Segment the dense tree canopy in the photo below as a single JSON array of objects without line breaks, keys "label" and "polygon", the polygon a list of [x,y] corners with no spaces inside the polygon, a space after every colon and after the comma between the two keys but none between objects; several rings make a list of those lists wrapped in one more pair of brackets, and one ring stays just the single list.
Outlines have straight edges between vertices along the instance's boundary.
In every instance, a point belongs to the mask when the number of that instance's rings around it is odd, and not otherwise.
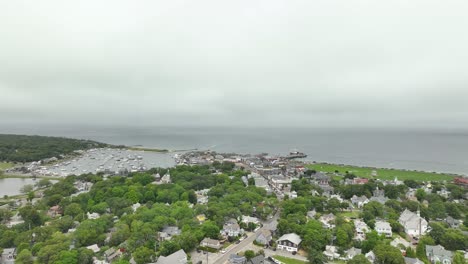
[{"label": "dense tree canopy", "polygon": [[69,154],[76,150],[83,150],[93,148],[109,146],[106,144],[88,140],[83,140],[55,137],[33,136],[0,134],[0,161],[21,162],[25,162],[36,161],[48,158],[55,157],[59,158],[62,155]]}]

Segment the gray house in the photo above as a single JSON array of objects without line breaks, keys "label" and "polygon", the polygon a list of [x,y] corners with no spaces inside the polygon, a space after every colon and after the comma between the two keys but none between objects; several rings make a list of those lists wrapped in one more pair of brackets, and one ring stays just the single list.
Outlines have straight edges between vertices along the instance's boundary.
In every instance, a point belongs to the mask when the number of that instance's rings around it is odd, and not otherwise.
[{"label": "gray house", "polygon": [[272,235],[271,231],[267,230],[262,230],[258,236],[257,237],[255,241],[258,243],[265,245],[269,244],[272,239]]},{"label": "gray house", "polygon": [[157,264],[184,264],[188,263],[187,256],[184,250],[182,249],[172,254],[165,257],[161,255],[156,263]]},{"label": "gray house", "polygon": [[451,251],[445,250],[444,246],[438,245],[434,246],[426,245],[426,255],[429,261],[434,264],[438,263],[445,264],[451,264],[452,262],[453,253]]}]

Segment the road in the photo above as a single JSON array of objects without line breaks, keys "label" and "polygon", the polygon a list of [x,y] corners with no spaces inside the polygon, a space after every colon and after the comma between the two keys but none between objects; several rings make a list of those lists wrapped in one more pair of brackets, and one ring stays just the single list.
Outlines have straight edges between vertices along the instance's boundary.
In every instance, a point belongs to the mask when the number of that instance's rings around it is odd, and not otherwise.
[{"label": "road", "polygon": [[211,262],[209,263],[219,264],[223,264],[228,261],[230,255],[232,254],[236,254],[243,251],[248,250],[249,247],[260,233],[264,230],[269,229],[270,225],[279,218],[279,212],[277,212],[272,219],[271,218],[268,222],[264,223],[263,227],[262,227],[255,232],[254,233],[250,233],[247,238],[246,238],[238,244],[233,244],[226,248],[226,253],[222,254],[223,255],[217,254],[221,255],[213,261],[215,262]]}]

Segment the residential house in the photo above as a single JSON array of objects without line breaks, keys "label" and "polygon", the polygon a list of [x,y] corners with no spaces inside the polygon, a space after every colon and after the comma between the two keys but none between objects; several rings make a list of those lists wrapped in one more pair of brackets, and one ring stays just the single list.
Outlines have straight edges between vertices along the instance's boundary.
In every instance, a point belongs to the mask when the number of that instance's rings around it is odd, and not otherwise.
[{"label": "residential house", "polygon": [[0,261],[1,264],[13,264],[15,263],[15,259],[17,254],[16,252],[16,248],[5,248],[2,253]]},{"label": "residential house", "polygon": [[269,244],[272,239],[272,235],[271,231],[264,229],[262,230],[261,230],[257,237],[255,241],[260,244],[267,245]]},{"label": "residential house", "polygon": [[344,201],[341,197],[341,196],[337,194],[333,194],[329,196],[329,199],[333,199],[333,198],[337,199],[340,203]]},{"label": "residential house", "polygon": [[350,200],[352,204],[358,208],[362,208],[363,206],[369,202],[369,199],[365,196],[364,195],[360,196],[353,195],[353,196]]},{"label": "residential house", "polygon": [[463,187],[468,188],[468,177],[458,177],[454,179],[454,182],[455,184]]},{"label": "residential house", "polygon": [[249,216],[242,216],[242,223],[243,223],[247,224],[252,223],[257,225],[261,223],[260,222],[258,218]]},{"label": "residential house", "polygon": [[325,251],[323,251],[323,254],[328,260],[332,260],[337,259],[340,257],[340,253],[339,255],[338,250],[335,246],[327,245]]},{"label": "residential house", "polygon": [[222,245],[221,244],[219,240],[217,240],[209,238],[205,238],[201,241],[200,246],[205,247],[216,249],[220,249]]},{"label": "residential house", "polygon": [[370,230],[370,229],[367,224],[363,221],[359,219],[356,219],[354,222],[355,229],[356,233],[356,235],[355,239],[361,241],[365,239],[366,235]]},{"label": "residential house", "polygon": [[200,224],[201,224],[206,221],[206,216],[203,214],[199,214],[201,215],[197,215],[196,217]]},{"label": "residential house", "polygon": [[404,253],[406,252],[406,248],[410,247],[411,245],[411,243],[400,237],[398,237],[391,241],[390,244],[392,246],[398,248]]},{"label": "residential house", "polygon": [[236,220],[234,219],[230,219],[230,220],[226,222],[223,226],[223,229],[219,232],[223,235],[229,237],[236,237],[244,233],[244,230],[240,228],[240,227]]},{"label": "residential house", "polygon": [[94,245],[87,246],[86,248],[94,252],[95,253],[99,252],[100,251],[100,247],[96,244],[92,244]]},{"label": "residential house", "polygon": [[450,216],[448,216],[445,221],[449,226],[451,228],[459,228],[462,222],[461,221]]},{"label": "residential house", "polygon": [[439,191],[437,191],[437,194],[447,199],[450,195],[452,193],[445,188],[444,188]]},{"label": "residential house", "polygon": [[231,254],[229,257],[229,263],[232,264],[245,264],[247,260],[244,256],[240,256],[236,254]]},{"label": "residential house", "polygon": [[271,261],[264,256],[262,255],[258,255],[251,259],[246,261],[245,264],[275,264],[275,262]]},{"label": "residential house", "polygon": [[384,204],[389,200],[386,196],[385,198],[385,191],[383,189],[379,189],[377,186],[377,189],[373,192],[373,196],[368,200],[372,201],[376,201],[382,204]]},{"label": "residential house", "polygon": [[325,228],[330,229],[334,228],[335,226],[335,222],[334,224],[336,217],[331,212],[330,214],[322,215],[319,219],[319,220],[323,225]]},{"label": "residential house", "polygon": [[141,204],[137,202],[138,203],[133,204],[132,207],[133,212],[136,212],[137,209],[141,207]]},{"label": "residential house", "polygon": [[413,201],[417,201],[416,193],[416,189],[410,188],[406,193],[405,195],[406,199]]},{"label": "residential house", "polygon": [[169,173],[166,173],[166,174],[162,176],[160,182],[163,184],[167,184],[171,183],[171,177]]},{"label": "residential house", "polygon": [[405,264],[423,264],[425,263],[420,260],[416,258],[412,258],[404,257]]},{"label": "residential house", "polygon": [[311,179],[315,184],[320,185],[329,185],[329,184],[331,181],[331,177],[323,173],[319,172],[315,174],[313,174]]},{"label": "residential house", "polygon": [[374,228],[376,232],[380,235],[384,234],[387,237],[391,237],[392,235],[392,230],[390,225],[387,221],[379,220],[375,222],[375,228]]},{"label": "residential house", "polygon": [[63,213],[63,211],[59,205],[55,205],[55,206],[50,207],[47,213],[48,216],[52,218],[58,217],[62,215]]},{"label": "residential house", "polygon": [[334,188],[332,186],[328,185],[319,184],[318,187],[322,189],[322,196],[329,197],[334,193]]},{"label": "residential house", "polygon": [[290,187],[292,180],[291,178],[287,178],[281,175],[276,175],[271,177],[271,181],[273,186],[278,190],[282,190],[287,187]]},{"label": "residential house", "polygon": [[8,222],[6,224],[7,227],[10,228],[11,228],[16,225],[24,223],[24,221],[20,215],[18,211],[14,216],[12,216]]},{"label": "residential house", "polygon": [[375,253],[373,251],[369,251],[369,252],[365,254],[365,256],[371,263],[375,263],[376,259]]},{"label": "residential house", "polygon": [[363,250],[356,248],[353,247],[345,251],[344,260],[350,260],[356,256],[357,255],[361,254]]},{"label": "residential house", "polygon": [[159,241],[163,241],[170,240],[173,236],[180,235],[181,231],[180,230],[177,226],[167,226],[163,228],[161,232],[158,232],[158,239]]},{"label": "residential house", "polygon": [[412,212],[407,209],[405,209],[405,210],[400,216],[398,221],[404,228],[406,233],[411,236],[416,237],[418,237],[426,233],[428,227],[428,223],[424,218],[420,217],[420,213],[418,209],[417,213]]},{"label": "residential house", "polygon": [[452,262],[453,253],[451,251],[445,250],[444,246],[438,245],[434,246],[426,245],[426,255],[429,261],[433,264],[439,263],[442,264],[451,264]]},{"label": "residential house", "polygon": [[110,248],[104,252],[104,256],[107,262],[111,263],[115,260],[119,258],[122,254],[122,252],[118,249],[112,248]]},{"label": "residential house", "polygon": [[307,218],[310,219],[314,219],[317,213],[315,210],[315,209],[308,212],[307,213]]},{"label": "residential house", "polygon": [[293,191],[289,193],[289,198],[294,199],[298,197],[297,192],[295,191]]},{"label": "residential house", "polygon": [[101,216],[97,213],[89,213],[88,211],[87,216],[87,218],[93,220],[97,219]]},{"label": "residential house", "polygon": [[297,252],[299,248],[302,241],[302,240],[299,235],[298,235],[294,233],[290,233],[282,236],[277,240],[277,248],[280,250],[285,250],[291,252]]},{"label": "residential house", "polygon": [[170,255],[166,256],[160,256],[157,261],[156,264],[188,264],[187,255],[183,249],[180,250]]}]

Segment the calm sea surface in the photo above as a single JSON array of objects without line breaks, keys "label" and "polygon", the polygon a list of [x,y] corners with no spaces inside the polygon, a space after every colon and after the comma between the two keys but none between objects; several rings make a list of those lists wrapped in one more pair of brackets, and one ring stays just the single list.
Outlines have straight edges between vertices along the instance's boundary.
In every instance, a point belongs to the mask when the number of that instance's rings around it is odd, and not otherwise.
[{"label": "calm sea surface", "polygon": [[0,133],[35,134],[72,137],[90,139],[113,144],[138,145],[176,150],[191,149],[209,149],[221,152],[250,153],[254,154],[264,152],[272,154],[286,154],[295,149],[308,154],[307,160],[358,165],[410,169],[468,174],[468,132],[464,131],[456,132],[444,132],[381,130],[359,130],[296,128],[287,129],[247,128],[167,128],[91,128],[76,127],[72,128],[10,128],[6,132],[4,128]]}]

